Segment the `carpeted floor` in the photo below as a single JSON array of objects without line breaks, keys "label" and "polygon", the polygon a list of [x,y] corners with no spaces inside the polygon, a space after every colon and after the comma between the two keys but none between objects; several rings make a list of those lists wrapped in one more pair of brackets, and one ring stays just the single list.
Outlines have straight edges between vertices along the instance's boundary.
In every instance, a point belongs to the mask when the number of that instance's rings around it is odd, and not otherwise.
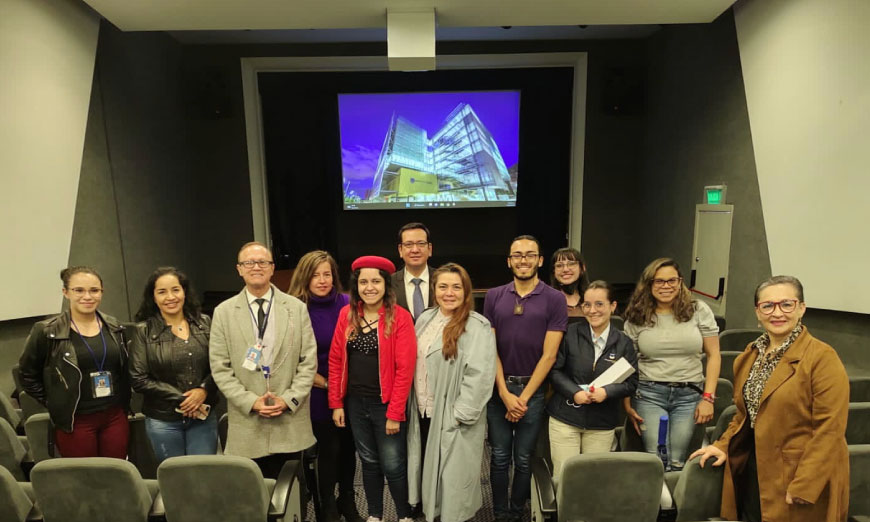
[{"label": "carpeted floor", "polygon": [[[484,449],[484,456],[479,473],[482,489],[483,505],[471,522],[494,522],[492,498],[489,475],[489,448],[487,443]],[[363,490],[361,474],[361,466],[358,460],[357,471],[355,481],[356,499],[358,510],[362,517],[367,518],[367,504]],[[385,485],[384,516],[384,522],[394,522],[398,520],[394,504],[388,489]],[[315,522],[313,507],[309,504],[306,519],[310,522]],[[527,507],[523,521],[528,522],[531,518]],[[421,515],[417,520],[421,522],[425,520]]]}]

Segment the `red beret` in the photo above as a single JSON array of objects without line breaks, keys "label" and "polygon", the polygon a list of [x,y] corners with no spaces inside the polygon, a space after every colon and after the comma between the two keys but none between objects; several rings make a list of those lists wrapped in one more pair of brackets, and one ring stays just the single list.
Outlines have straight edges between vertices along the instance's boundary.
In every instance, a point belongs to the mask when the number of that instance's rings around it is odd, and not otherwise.
[{"label": "red beret", "polygon": [[352,272],[362,268],[373,268],[385,271],[392,275],[396,270],[395,265],[389,260],[383,257],[377,256],[361,256],[354,261],[351,266]]}]

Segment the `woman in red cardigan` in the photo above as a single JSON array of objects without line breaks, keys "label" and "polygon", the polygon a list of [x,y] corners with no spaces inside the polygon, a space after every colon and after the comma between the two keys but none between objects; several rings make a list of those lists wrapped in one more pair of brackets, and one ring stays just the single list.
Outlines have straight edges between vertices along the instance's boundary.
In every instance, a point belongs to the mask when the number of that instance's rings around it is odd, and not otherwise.
[{"label": "woman in red cardigan", "polygon": [[386,476],[400,522],[412,522],[412,510],[408,503],[407,456],[405,429],[405,409],[413,378],[417,348],[413,320],[409,312],[395,304],[395,296],[389,282],[395,267],[389,260],[376,256],[363,256],[353,262],[350,284],[350,303],[341,310],[330,349],[329,361],[328,399],[336,426],[345,427],[349,423],[362,465],[363,484],[368,506],[369,522],[379,522],[383,517],[383,483]]}]

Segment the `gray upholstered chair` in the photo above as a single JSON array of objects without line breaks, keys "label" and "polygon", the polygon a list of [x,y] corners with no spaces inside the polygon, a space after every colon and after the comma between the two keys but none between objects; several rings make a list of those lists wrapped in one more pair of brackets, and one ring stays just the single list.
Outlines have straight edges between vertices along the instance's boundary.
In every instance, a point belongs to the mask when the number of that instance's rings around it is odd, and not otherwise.
[{"label": "gray upholstered chair", "polygon": [[859,445],[849,445],[850,467],[850,491],[849,508],[850,522],[853,520],[865,522],[870,521],[870,486],[870,444],[861,444]]},{"label": "gray upholstered chair", "polygon": [[[612,452],[593,454],[582,454],[571,457],[563,464],[560,484],[554,488],[545,459],[534,459],[532,465],[532,514],[535,521],[623,522],[629,520],[633,522],[655,522],[658,516],[664,478],[662,463],[656,455],[636,452]],[[589,484],[590,480],[594,481],[594,487],[577,487],[583,484]]]},{"label": "gray upholstered chair", "polygon": [[676,522],[704,520],[719,516],[720,511],[724,466],[712,466],[713,458],[707,461],[702,469],[699,464],[700,458],[689,460],[682,471],[673,494],[677,510]]},{"label": "gray upholstered chair", "polygon": [[720,331],[719,335],[721,351],[730,351],[743,352],[749,343],[755,341],[758,337],[764,333],[761,329],[727,329],[729,330]]},{"label": "gray upholstered chair", "polygon": [[21,522],[42,520],[41,513],[35,504],[31,483],[19,482],[5,467],[0,467],[0,520],[7,522]]},{"label": "gray upholstered chair", "polygon": [[277,480],[264,479],[260,470],[252,460],[238,456],[216,455],[190,455],[170,458],[161,463],[157,473],[162,500],[167,519],[171,522],[197,522],[205,520],[231,520],[235,522],[264,522],[283,518],[289,521],[302,519],[302,495],[300,478],[303,472],[301,461],[287,461]]},{"label": "gray upholstered chair", "polygon": [[84,458],[58,458],[41,461],[32,469],[31,478],[37,502],[47,522],[147,522],[150,516],[158,517],[152,510],[157,494],[156,481],[145,481],[133,464],[125,460],[101,457]]},{"label": "gray upholstered chair", "polygon": [[611,326],[618,330],[623,331],[624,329],[624,320],[622,317],[613,315],[610,320]]},{"label": "gray upholstered chair", "polygon": [[870,376],[855,376],[850,378],[850,402],[870,402]]},{"label": "gray upholstered chair", "polygon": [[711,443],[717,440],[727,428],[732,419],[736,413],[737,409],[736,405],[732,404],[723,410],[720,414],[716,424],[708,434],[708,439]]},{"label": "gray upholstered chair", "polygon": [[31,416],[38,413],[47,413],[47,408],[32,397],[27,392],[21,391],[18,397],[19,404],[22,412],[22,417],[26,420]]},{"label": "gray upholstered chair", "polygon": [[19,481],[27,481],[27,472],[31,468],[27,463],[31,460],[25,447],[13,428],[6,419],[0,418],[0,466],[5,468]]},{"label": "gray upholstered chair", "polygon": [[31,415],[25,422],[24,428],[28,442],[30,453],[35,463],[55,456],[52,431],[53,427],[48,412]]},{"label": "gray upholstered chair", "polygon": [[23,434],[21,423],[20,411],[15,408],[10,399],[5,393],[0,392],[0,418],[4,418],[17,433]]},{"label": "gray upholstered chair", "polygon": [[732,383],[730,380],[720,377],[718,380],[715,396],[716,396],[714,403],[714,415],[711,422],[715,424],[723,411],[734,403],[734,388]]},{"label": "gray upholstered chair", "polygon": [[720,352],[721,360],[720,372],[719,377],[727,380],[733,383],[734,375],[733,368],[735,359],[743,352],[737,351],[724,350]]},{"label": "gray upholstered chair", "polygon": [[849,404],[848,422],[846,432],[846,439],[848,444],[866,444],[870,443],[870,402],[853,403]]}]

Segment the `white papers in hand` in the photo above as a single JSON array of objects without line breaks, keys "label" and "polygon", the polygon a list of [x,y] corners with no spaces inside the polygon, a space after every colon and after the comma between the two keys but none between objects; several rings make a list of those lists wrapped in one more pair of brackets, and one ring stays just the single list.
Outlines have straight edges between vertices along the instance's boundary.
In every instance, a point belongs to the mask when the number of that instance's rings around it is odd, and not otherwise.
[{"label": "white papers in hand", "polygon": [[589,385],[599,388],[606,385],[622,383],[626,379],[635,371],[634,367],[623,357],[622,357],[603,373],[595,379]]}]

